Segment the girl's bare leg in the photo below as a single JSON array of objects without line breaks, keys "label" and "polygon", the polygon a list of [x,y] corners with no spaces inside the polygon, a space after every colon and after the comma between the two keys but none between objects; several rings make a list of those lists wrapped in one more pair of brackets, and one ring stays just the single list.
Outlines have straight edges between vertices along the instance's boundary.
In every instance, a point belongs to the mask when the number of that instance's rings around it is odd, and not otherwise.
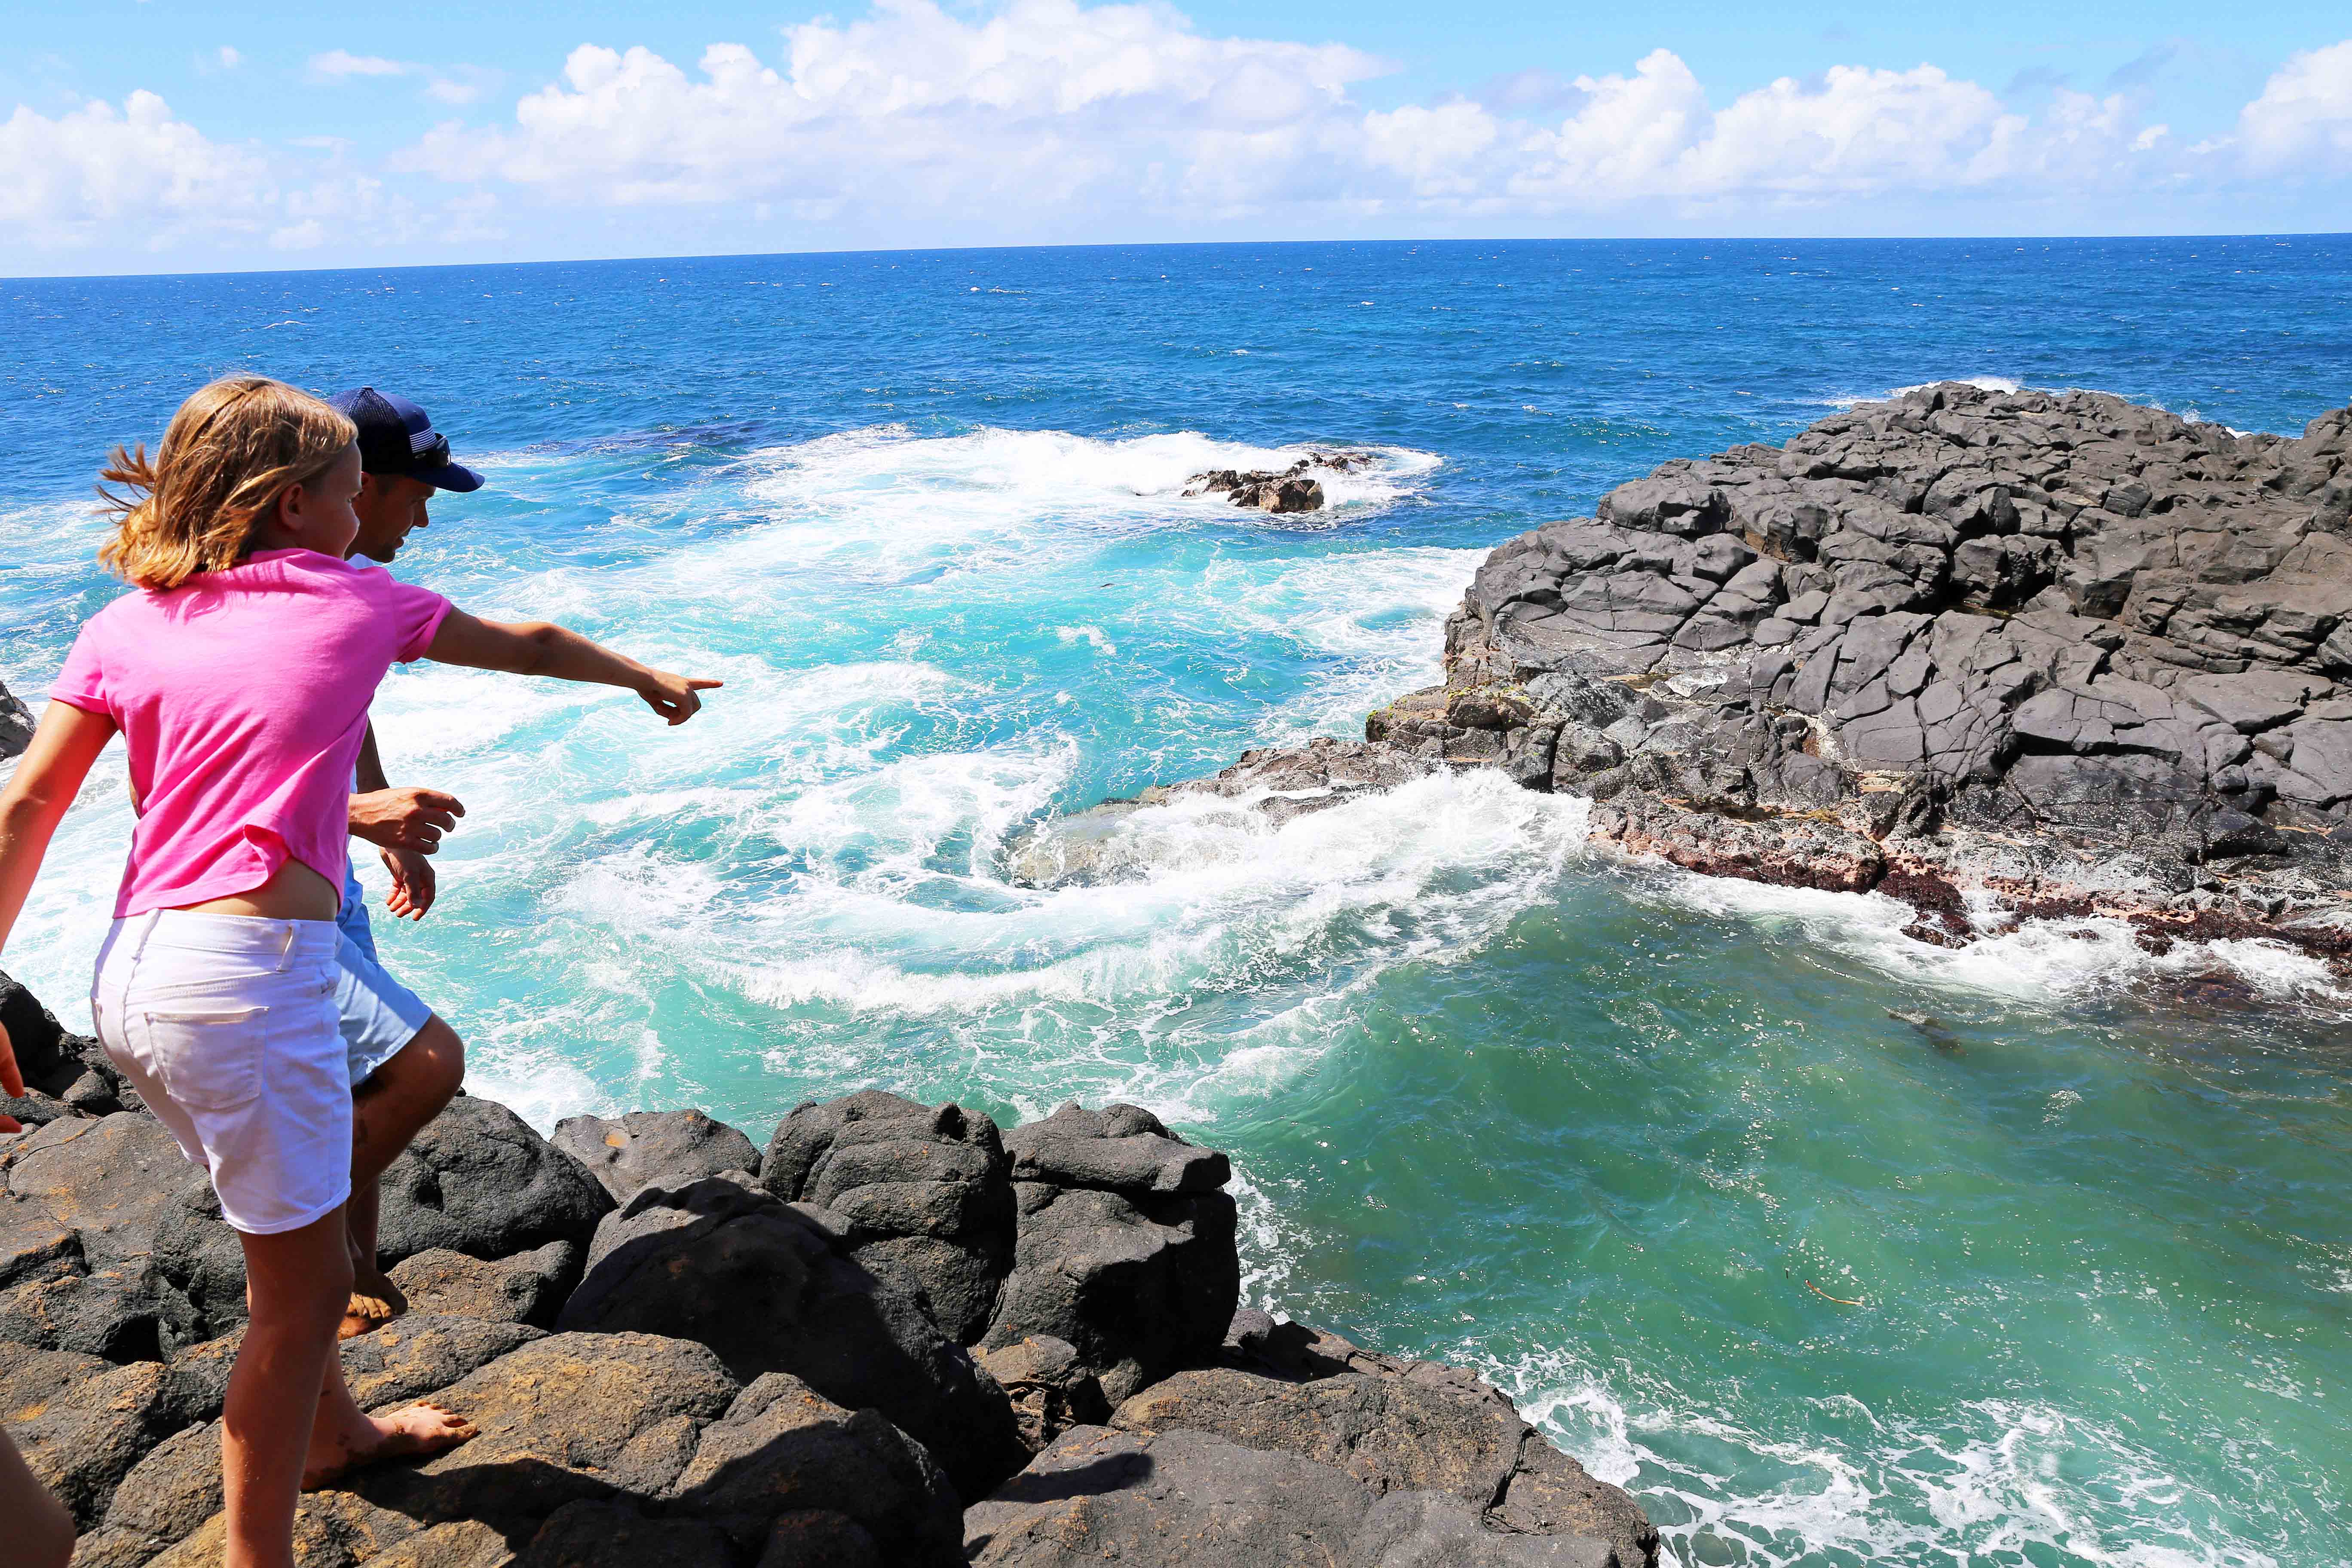
[{"label": "girl's bare leg", "polygon": [[225,1409],[223,1447],[227,1568],[292,1568],[292,1522],[325,1378],[336,1363],[336,1328],[350,1293],[352,1276],[344,1211],[340,1205],[331,1215],[295,1230],[268,1236],[242,1234],[251,1320],[230,1379]]},{"label": "girl's bare leg", "polygon": [[226,1568],[292,1568],[291,1528],[299,1489],[322,1484],[370,1460],[437,1450],[465,1440],[474,1430],[458,1418],[428,1405],[413,1406],[379,1419],[366,1415],[352,1399],[336,1355],[336,1332],[352,1282],[345,1213],[341,1207],[308,1226],[273,1236],[243,1236],[251,1321],[230,1381],[224,1420],[223,1455],[227,1536]]},{"label": "girl's bare leg", "polygon": [[4,1432],[0,1432],[0,1522],[4,1521],[10,1546],[9,1561],[27,1568],[66,1568],[75,1546],[76,1533],[68,1511],[37,1479]]}]

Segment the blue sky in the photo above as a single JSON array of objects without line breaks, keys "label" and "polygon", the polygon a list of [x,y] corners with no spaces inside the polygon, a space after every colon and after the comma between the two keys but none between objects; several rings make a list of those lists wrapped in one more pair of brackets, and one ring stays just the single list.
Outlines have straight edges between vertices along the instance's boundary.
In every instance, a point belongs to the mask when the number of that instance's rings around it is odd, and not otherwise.
[{"label": "blue sky", "polygon": [[356,8],[266,4],[226,12],[165,0],[14,6],[0,102],[0,269],[21,275],[919,246],[1358,236],[2242,232],[2352,228],[2352,12],[2304,0],[2235,9],[2173,1],[1927,7],[1672,0],[1643,5],[1413,5],[1297,0],[1119,6],[1054,0],[759,7],[714,3]]}]

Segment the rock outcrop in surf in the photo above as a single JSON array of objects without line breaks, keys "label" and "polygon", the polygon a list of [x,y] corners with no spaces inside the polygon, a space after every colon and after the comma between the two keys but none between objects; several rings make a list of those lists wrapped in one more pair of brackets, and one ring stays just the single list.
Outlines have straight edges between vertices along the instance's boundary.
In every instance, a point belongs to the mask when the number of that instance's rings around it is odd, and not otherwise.
[{"label": "rock outcrop in surf", "polygon": [[[2352,949],[2352,408],[2322,416],[2297,439],[2237,433],[2095,393],[1998,392],[1943,383],[1823,419],[1788,442],[1671,462],[1606,494],[1593,516],[1545,524],[1495,549],[1445,628],[1444,684],[1406,695],[1370,717],[1363,738],[1252,752],[1216,777],[1173,786],[1247,800],[1279,818],[1436,770],[1496,766],[1528,788],[1591,796],[1594,837],[1700,872],[1904,898],[1920,911],[1914,935],[1954,943],[2021,915],[2116,914],[2158,948],[2177,937],[2271,936],[2337,958]],[[1118,853],[1082,820],[1015,847],[1014,873],[1036,879],[1108,874]]]},{"label": "rock outcrop in surf", "polygon": [[1318,469],[1337,473],[1349,473],[1372,461],[1368,453],[1314,451],[1284,471],[1213,469],[1190,475],[1183,493],[1188,497],[1223,493],[1232,504],[1276,513],[1287,513],[1322,510],[1327,499],[1321,481],[1310,476]]},{"label": "rock outcrop in surf", "polygon": [[21,754],[29,741],[35,727],[35,719],[25,703],[10,692],[5,684],[0,684],[0,761]]},{"label": "rock outcrop in surf", "polygon": [[[385,1179],[381,1258],[411,1311],[341,1350],[362,1405],[378,1410],[429,1394],[480,1428],[474,1442],[422,1462],[378,1466],[303,1499],[295,1531],[302,1568],[942,1568],[969,1562],[1019,1568],[1085,1563],[1652,1566],[1658,1537],[1634,1501],[1551,1446],[1492,1387],[1464,1369],[1391,1358],[1240,1305],[1230,1163],[1133,1106],[1076,1107],[1005,1131],[982,1112],[872,1090],[792,1110],[762,1146],[697,1110],[569,1120],[551,1143],[494,1101],[460,1096]],[[8,1108],[37,1125],[0,1140],[0,1420],[81,1527],[84,1568],[195,1567],[222,1560],[219,1423],[244,1319],[241,1253],[200,1172],[29,994],[0,975],[0,1012],[37,1087]]]}]

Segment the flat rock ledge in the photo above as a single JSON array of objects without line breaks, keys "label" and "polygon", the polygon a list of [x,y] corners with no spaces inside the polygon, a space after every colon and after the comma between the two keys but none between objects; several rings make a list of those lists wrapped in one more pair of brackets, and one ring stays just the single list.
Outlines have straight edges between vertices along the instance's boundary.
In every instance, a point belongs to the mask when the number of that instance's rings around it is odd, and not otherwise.
[{"label": "flat rock ledge", "polygon": [[[1558,1450],[1470,1371],[1390,1357],[1240,1306],[1230,1164],[1135,1106],[1078,1107],[1003,1131],[985,1113],[870,1090],[792,1110],[762,1144],[696,1110],[567,1120],[551,1143],[494,1101],[461,1095],[386,1178],[381,1258],[412,1310],[340,1352],[362,1405],[385,1410],[426,1395],[472,1419],[481,1436],[433,1459],[381,1465],[302,1500],[295,1536],[301,1568],[925,1568],[929,1565],[1240,1564],[1254,1568],[1421,1568],[1529,1564],[1653,1568],[1658,1536],[1633,1500]],[[201,1175],[29,994],[0,975],[0,1012],[37,1082],[39,1124],[0,1143],[0,1421],[83,1531],[79,1568],[208,1568],[223,1560],[219,1418],[244,1321],[241,1255]]]},{"label": "flat rock ledge", "polygon": [[1127,817],[1186,796],[1218,795],[1278,821],[1437,772],[1491,767],[1530,789],[1590,796],[1594,841],[1708,875],[1899,898],[1917,911],[1910,935],[1955,946],[2030,917],[2113,916],[2159,952],[2180,940],[2267,938],[2340,963],[2352,950],[2352,408],[2317,417],[2299,439],[2236,433],[2096,393],[1993,392],[1946,383],[1825,418],[1786,443],[1672,461],[1604,496],[1594,517],[1547,523],[1495,549],[1445,627],[1444,684],[1408,694],[1370,717],[1363,738],[1251,752],[1225,771],[1044,826],[1011,848],[1012,874],[1032,883],[1118,879],[1149,858]]}]

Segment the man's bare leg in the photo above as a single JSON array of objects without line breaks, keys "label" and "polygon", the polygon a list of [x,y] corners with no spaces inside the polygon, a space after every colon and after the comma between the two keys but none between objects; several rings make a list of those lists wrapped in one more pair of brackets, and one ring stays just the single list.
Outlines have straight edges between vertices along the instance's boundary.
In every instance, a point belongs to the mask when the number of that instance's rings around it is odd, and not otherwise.
[{"label": "man's bare leg", "polygon": [[347,1208],[349,1243],[354,1282],[339,1332],[344,1339],[369,1331],[405,1310],[405,1300],[376,1263],[381,1174],[416,1135],[453,1099],[464,1078],[464,1049],[459,1037],[436,1014],[404,1047],[354,1089],[354,1141],[352,1198]]},{"label": "man's bare leg", "polygon": [[359,1411],[347,1388],[336,1352],[335,1326],[351,1289],[347,1215],[341,1207],[297,1230],[268,1236],[242,1235],[251,1319],[230,1378],[224,1414],[223,1466],[227,1536],[226,1568],[292,1568],[291,1529],[299,1489],[313,1477],[328,1479],[367,1460],[449,1447],[472,1436],[472,1427],[446,1413],[420,1405],[378,1420]]},{"label": "man's bare leg", "polygon": [[5,1522],[11,1551],[9,1561],[27,1568],[67,1568],[76,1544],[76,1531],[68,1511],[37,1479],[4,1432],[0,1432],[0,1522]]}]

